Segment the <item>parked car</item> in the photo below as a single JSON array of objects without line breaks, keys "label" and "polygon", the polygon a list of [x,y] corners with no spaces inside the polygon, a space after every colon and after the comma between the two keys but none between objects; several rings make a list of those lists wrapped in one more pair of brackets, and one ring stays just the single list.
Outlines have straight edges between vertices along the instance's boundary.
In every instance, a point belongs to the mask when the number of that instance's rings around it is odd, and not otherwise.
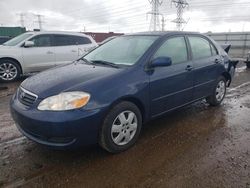
[{"label": "parked car", "polygon": [[5,36],[0,36],[0,45],[1,45],[11,39],[11,37]]},{"label": "parked car", "polygon": [[4,43],[0,48],[0,81],[5,82],[13,81],[18,78],[22,75],[29,73],[38,72],[55,66],[69,63],[79,58],[90,50],[96,47],[97,43],[92,39],[92,37],[84,34],[71,32],[27,32],[16,37]]},{"label": "parked car", "polygon": [[232,79],[231,72],[230,59],[224,50],[211,39],[198,33],[186,32],[149,32],[122,36],[114,39],[100,46],[78,60],[70,64],[45,71],[27,79],[23,82],[11,100],[11,112],[18,128],[25,136],[38,143],[56,148],[71,148],[99,143],[101,147],[112,153],[122,152],[134,145],[139,136],[143,124],[166,113],[205,98],[210,105],[217,106],[223,101],[226,93],[226,86],[229,86]]}]

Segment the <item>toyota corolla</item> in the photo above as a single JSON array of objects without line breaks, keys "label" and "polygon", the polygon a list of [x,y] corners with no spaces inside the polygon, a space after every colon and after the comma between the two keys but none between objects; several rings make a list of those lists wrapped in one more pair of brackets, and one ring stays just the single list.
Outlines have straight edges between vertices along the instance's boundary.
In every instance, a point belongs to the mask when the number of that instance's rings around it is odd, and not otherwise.
[{"label": "toyota corolla", "polygon": [[20,86],[10,102],[12,115],[19,130],[28,138],[38,143],[55,148],[72,148],[100,143],[101,147],[110,152],[115,153],[124,151],[134,145],[139,136],[143,124],[152,119],[174,110],[205,98],[210,105],[217,106],[222,102],[226,93],[226,87],[230,85],[235,66],[231,62],[226,52],[210,38],[199,33],[185,32],[150,32],[121,36],[107,42],[71,64],[47,70],[25,80]]}]

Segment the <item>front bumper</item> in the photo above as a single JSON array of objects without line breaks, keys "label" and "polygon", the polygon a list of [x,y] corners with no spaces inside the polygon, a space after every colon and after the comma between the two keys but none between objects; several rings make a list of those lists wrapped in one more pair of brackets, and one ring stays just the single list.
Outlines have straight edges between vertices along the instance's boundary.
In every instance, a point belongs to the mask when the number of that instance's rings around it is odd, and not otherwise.
[{"label": "front bumper", "polygon": [[59,112],[47,111],[40,111],[36,109],[36,107],[27,108],[21,103],[19,101],[14,95],[10,103],[11,111],[12,116],[18,128],[25,136],[34,141],[41,144],[51,147],[59,149],[67,149],[83,146],[87,146],[95,144],[98,142],[98,135],[99,129],[102,124],[103,119],[105,114],[105,108],[103,108],[92,110],[75,110]]}]

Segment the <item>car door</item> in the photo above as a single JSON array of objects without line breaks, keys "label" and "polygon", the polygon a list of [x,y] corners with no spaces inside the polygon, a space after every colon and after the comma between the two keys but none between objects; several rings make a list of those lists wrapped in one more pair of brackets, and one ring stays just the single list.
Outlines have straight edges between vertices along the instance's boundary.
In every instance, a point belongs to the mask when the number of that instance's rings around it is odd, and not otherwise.
[{"label": "car door", "polygon": [[71,35],[55,34],[53,36],[53,44],[55,48],[56,61],[56,65],[60,65],[70,63],[75,60],[78,59],[78,49],[76,44],[73,38],[74,36]]},{"label": "car door", "polygon": [[218,77],[218,66],[220,66],[220,63],[221,59],[216,48],[215,47],[208,39],[202,36],[196,35],[198,36],[194,35],[192,36],[188,36],[188,38],[192,54],[193,63],[194,69],[193,68],[194,76],[194,99],[197,99],[205,97],[211,94],[213,86],[214,86],[215,82]]},{"label": "car door", "polygon": [[184,36],[175,36],[177,37],[168,38],[160,47],[156,52],[153,57],[153,59],[163,56],[172,58],[172,65],[167,67],[155,67],[152,71],[150,78],[150,86],[151,108],[151,114],[153,117],[178,107],[186,104],[193,100],[192,94],[193,92],[193,80],[192,63],[189,58],[186,40]]},{"label": "car door", "polygon": [[23,57],[24,65],[28,71],[28,72],[32,72],[41,71],[49,68],[54,66],[55,64],[55,53],[54,48],[51,44],[51,35],[49,34],[41,34],[35,36],[28,40],[34,42],[34,46],[30,47],[22,47],[22,53]]}]

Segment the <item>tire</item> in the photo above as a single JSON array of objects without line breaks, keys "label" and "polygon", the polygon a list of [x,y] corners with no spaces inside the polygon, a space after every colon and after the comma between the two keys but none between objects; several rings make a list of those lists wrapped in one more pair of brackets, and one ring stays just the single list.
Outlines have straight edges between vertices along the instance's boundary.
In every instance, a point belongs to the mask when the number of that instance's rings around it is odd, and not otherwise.
[{"label": "tire", "polygon": [[212,106],[216,106],[220,105],[224,98],[226,93],[226,81],[225,77],[221,76],[217,79],[216,85],[213,90],[213,94],[210,96],[206,98],[206,101]]},{"label": "tire", "polygon": [[141,113],[137,106],[133,103],[124,101],[114,106],[107,115],[104,120],[104,122],[100,131],[99,138],[99,145],[104,149],[111,153],[117,153],[122,152],[133,146],[138,138],[139,137],[142,125],[142,118]]},{"label": "tire", "polygon": [[0,60],[0,82],[6,82],[4,83],[10,82],[16,80],[20,77],[21,71],[21,69],[19,65],[15,61],[7,59],[3,59],[5,60]]},{"label": "tire", "polygon": [[246,62],[247,69],[248,68],[250,68],[250,61]]}]

